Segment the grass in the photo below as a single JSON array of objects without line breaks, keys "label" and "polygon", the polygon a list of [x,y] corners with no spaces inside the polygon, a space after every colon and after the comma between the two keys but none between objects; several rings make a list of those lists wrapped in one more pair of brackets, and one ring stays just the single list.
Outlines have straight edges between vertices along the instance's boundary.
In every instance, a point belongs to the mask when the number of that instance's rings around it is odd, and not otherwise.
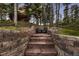
[{"label": "grass", "polygon": [[17,27],[13,26],[2,26],[1,28],[0,26],[0,30],[17,30]]},{"label": "grass", "polygon": [[59,30],[60,35],[61,34],[68,35],[79,36],[79,31],[71,29],[65,28],[63,28]]},{"label": "grass", "polygon": [[[23,28],[24,27],[30,27],[30,24],[28,22],[22,21],[18,21],[17,26],[13,26],[15,25],[11,26],[12,25],[9,26],[6,25],[7,24],[9,24],[7,20],[7,23],[4,21],[0,21],[1,22],[3,23],[0,23],[0,24],[4,24],[2,26],[1,27],[0,25],[0,30],[19,30]],[[4,25],[5,24],[5,26],[3,26]],[[32,25],[32,24],[31,23],[31,25]]]}]

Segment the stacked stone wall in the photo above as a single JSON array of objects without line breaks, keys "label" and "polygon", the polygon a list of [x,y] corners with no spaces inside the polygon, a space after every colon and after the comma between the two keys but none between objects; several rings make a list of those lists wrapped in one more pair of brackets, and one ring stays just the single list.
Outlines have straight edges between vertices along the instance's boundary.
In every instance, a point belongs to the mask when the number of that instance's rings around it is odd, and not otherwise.
[{"label": "stacked stone wall", "polygon": [[67,35],[63,35],[58,34],[54,35],[54,38],[53,38],[56,45],[55,45],[59,55],[64,56],[64,55],[67,56],[79,56],[79,37],[71,36]]},{"label": "stacked stone wall", "polygon": [[23,32],[10,30],[0,30],[0,55],[3,56],[17,56],[25,54],[24,53],[24,51],[27,46],[28,40],[29,42],[29,36],[28,38],[27,32]]}]

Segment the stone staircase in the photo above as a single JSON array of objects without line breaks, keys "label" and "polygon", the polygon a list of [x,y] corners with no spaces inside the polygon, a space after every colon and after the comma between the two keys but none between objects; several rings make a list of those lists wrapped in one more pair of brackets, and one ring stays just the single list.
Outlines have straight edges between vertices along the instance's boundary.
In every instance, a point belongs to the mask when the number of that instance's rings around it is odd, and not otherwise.
[{"label": "stone staircase", "polygon": [[31,35],[30,40],[28,44],[27,48],[24,53],[25,56],[57,56],[57,51],[56,51],[54,43],[52,39],[51,35],[44,33],[37,33],[39,34],[35,34]]}]

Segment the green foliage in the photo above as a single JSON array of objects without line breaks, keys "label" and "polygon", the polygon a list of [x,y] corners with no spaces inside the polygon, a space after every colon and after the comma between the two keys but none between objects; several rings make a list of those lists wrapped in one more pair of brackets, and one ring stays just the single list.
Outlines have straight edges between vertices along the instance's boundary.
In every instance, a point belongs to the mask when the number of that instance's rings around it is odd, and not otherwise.
[{"label": "green foliage", "polygon": [[26,7],[26,14],[31,15],[31,14],[35,14],[36,16],[40,15],[41,11],[42,13],[41,4],[37,3],[33,3],[27,6]]},{"label": "green foliage", "polygon": [[13,21],[9,20],[0,20],[0,24],[6,24],[15,23]]},{"label": "green foliage", "polygon": [[76,5],[72,5],[71,10],[71,19],[72,23],[77,22],[79,19],[78,20],[79,16],[79,9],[78,5],[74,4]]}]

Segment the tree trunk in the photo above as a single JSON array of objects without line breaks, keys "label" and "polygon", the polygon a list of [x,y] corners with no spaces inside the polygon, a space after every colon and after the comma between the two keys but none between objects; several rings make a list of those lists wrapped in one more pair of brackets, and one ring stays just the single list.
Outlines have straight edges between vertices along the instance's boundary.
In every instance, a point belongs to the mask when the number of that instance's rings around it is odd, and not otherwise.
[{"label": "tree trunk", "polygon": [[54,25],[53,24],[54,17],[54,13],[53,8],[54,10],[53,5],[54,4],[50,4],[50,17],[49,15],[50,19],[49,22],[50,20],[50,26]]},{"label": "tree trunk", "polygon": [[48,4],[44,3],[43,6],[43,16],[44,24],[46,27],[47,16],[46,9],[46,5]]},{"label": "tree trunk", "polygon": [[14,3],[14,21],[16,27],[17,24],[17,3]]},{"label": "tree trunk", "polygon": [[58,27],[59,23],[58,25],[59,21],[59,17],[60,5],[59,3],[56,3],[56,27]]},{"label": "tree trunk", "polygon": [[2,12],[1,15],[1,20],[3,20],[2,17]]}]

